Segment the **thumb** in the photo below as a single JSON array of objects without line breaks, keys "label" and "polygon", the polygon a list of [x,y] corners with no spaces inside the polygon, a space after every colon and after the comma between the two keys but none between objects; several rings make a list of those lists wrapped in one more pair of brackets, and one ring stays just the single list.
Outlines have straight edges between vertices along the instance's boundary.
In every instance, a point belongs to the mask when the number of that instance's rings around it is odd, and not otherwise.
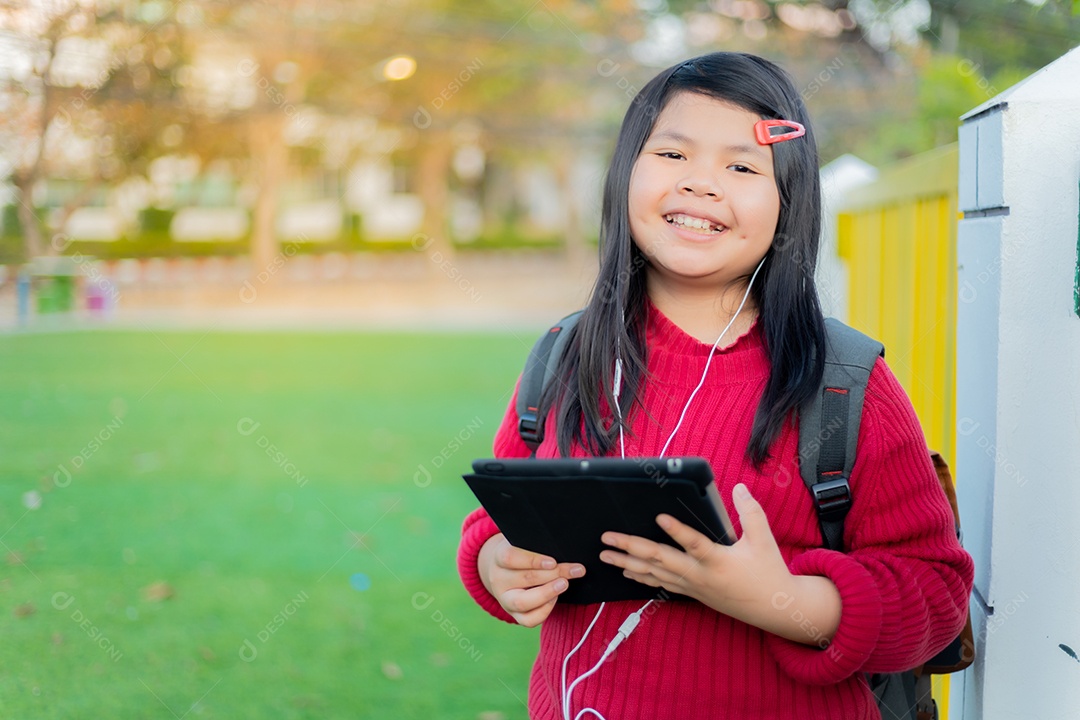
[{"label": "thumb", "polygon": [[743,530],[741,539],[748,538],[753,542],[758,538],[766,538],[773,539],[768,520],[760,504],[750,493],[745,484],[739,483],[733,488],[732,497]]}]

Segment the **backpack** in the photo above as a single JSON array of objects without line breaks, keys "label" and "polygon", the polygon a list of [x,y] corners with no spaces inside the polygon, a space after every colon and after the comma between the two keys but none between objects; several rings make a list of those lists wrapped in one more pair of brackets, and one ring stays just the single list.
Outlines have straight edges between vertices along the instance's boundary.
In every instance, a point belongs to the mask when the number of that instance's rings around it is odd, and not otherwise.
[{"label": "backpack", "polygon": [[[854,462],[866,384],[877,357],[884,356],[884,345],[830,317],[826,324],[826,363],[820,391],[799,410],[799,455],[801,476],[813,500],[826,549],[843,550],[844,520],[853,503],[848,481]],[[867,681],[876,698],[883,718],[901,720],[938,720],[938,711],[931,693],[930,675],[959,672],[974,661],[974,641],[970,614],[965,627],[954,641],[922,666],[905,672],[867,675]],[[519,435],[534,454],[543,439],[544,427],[538,413],[541,395],[553,376],[573,328],[580,317],[580,311],[566,317],[537,340],[526,363],[519,385],[516,407]],[[953,480],[944,459],[934,451],[929,452],[943,490],[951,504],[959,538],[959,514]]]}]

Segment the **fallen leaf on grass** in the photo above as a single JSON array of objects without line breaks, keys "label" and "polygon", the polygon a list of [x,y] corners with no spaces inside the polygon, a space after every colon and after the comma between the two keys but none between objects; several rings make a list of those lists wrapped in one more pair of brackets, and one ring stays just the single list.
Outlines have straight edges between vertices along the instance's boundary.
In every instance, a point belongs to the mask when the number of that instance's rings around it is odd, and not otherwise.
[{"label": "fallen leaf on grass", "polygon": [[212,662],[216,659],[216,655],[211,648],[204,646],[200,646],[198,650],[201,656],[204,660],[208,662]]},{"label": "fallen leaf on grass", "polygon": [[382,665],[382,671],[385,677],[391,680],[399,680],[403,678],[403,672],[399,665],[393,662],[385,661]]},{"label": "fallen leaf on grass", "polygon": [[53,644],[58,646],[63,644],[65,639],[63,635],[58,632],[53,632],[51,639]]},{"label": "fallen leaf on grass", "polygon": [[175,592],[172,586],[168,583],[164,581],[159,581],[142,588],[142,594],[144,599],[149,602],[160,602],[174,597]]},{"label": "fallen leaf on grass", "polygon": [[36,608],[33,603],[28,602],[16,606],[13,611],[16,617],[27,617],[34,614],[36,612]]},{"label": "fallen leaf on grass", "polygon": [[24,560],[21,554],[17,552],[14,551],[7,553],[6,560],[9,565],[19,565],[24,564]]},{"label": "fallen leaf on grass", "polygon": [[320,708],[326,705],[324,698],[314,695],[309,695],[305,696],[299,696],[293,697],[290,701],[293,706],[300,708]]},{"label": "fallen leaf on grass", "polygon": [[132,458],[135,472],[140,474],[152,472],[160,468],[161,462],[158,453],[151,451],[133,455]]},{"label": "fallen leaf on grass", "polygon": [[505,720],[506,717],[504,713],[500,711],[483,711],[477,716],[477,720]]}]

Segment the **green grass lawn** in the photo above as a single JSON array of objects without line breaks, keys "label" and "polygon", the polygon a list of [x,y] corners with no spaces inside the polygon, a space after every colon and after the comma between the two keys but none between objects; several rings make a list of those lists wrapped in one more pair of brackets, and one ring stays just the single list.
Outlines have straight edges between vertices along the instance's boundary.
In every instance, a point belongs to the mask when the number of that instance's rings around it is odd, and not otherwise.
[{"label": "green grass lawn", "polygon": [[537,632],[505,625],[484,614],[461,589],[454,563],[461,519],[476,504],[460,476],[474,457],[489,455],[492,437],[533,337],[511,335],[97,332],[7,336],[0,339],[0,718],[476,718],[487,711],[524,719],[527,674],[537,645]]}]

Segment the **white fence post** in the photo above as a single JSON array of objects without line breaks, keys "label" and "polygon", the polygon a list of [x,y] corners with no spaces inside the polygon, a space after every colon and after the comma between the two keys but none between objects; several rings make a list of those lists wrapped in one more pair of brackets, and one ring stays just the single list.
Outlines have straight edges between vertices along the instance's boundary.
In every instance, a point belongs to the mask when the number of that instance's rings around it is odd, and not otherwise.
[{"label": "white fence post", "polygon": [[965,545],[976,560],[976,581],[971,606],[978,656],[972,668],[954,680],[949,718],[970,719],[1080,717],[1080,468],[1080,319],[1074,309],[1080,206],[1080,52],[1078,48],[961,118],[958,256],[957,478]]}]

